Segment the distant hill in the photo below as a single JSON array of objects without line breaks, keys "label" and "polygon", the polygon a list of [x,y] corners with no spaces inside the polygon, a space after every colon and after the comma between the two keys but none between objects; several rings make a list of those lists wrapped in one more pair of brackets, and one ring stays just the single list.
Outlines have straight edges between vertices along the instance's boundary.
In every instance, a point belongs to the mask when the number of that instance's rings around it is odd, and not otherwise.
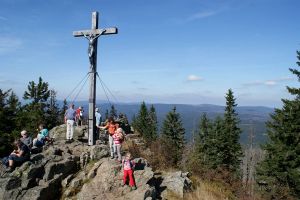
[{"label": "distant hill", "polygon": [[[154,104],[157,114],[158,120],[160,126],[167,113],[168,113],[175,105],[182,118],[183,123],[186,130],[186,139],[189,140],[192,138],[192,130],[196,129],[199,123],[199,119],[203,113],[206,113],[209,118],[213,119],[217,116],[222,116],[224,112],[224,106],[213,105],[209,104],[192,105],[182,104]],[[263,143],[267,140],[266,133],[266,129],[265,122],[270,119],[270,115],[274,109],[268,107],[258,106],[241,106],[236,108],[241,121],[240,125],[243,132],[241,136],[241,143],[246,144],[248,140],[248,135],[251,130],[255,133],[254,143],[259,144]],[[114,105],[118,113],[125,113],[130,121],[131,121],[133,115],[139,111],[140,103],[122,103]],[[97,106],[100,107],[101,113],[104,116],[106,109],[110,110],[110,104],[105,103],[101,102],[97,102]],[[75,107],[83,106],[87,115],[88,105],[87,101],[75,102]]]}]

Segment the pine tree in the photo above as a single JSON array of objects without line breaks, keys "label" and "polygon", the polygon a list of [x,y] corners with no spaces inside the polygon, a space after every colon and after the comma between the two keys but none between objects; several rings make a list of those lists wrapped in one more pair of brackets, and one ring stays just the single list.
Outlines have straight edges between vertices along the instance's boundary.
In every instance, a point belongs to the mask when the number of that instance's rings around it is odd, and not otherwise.
[{"label": "pine tree", "polygon": [[56,92],[54,90],[50,90],[50,97],[48,101],[49,107],[46,113],[46,119],[45,124],[47,124],[47,128],[51,129],[52,128],[58,125],[60,122],[59,115],[60,117],[60,111],[57,103],[56,96]]},{"label": "pine tree", "polygon": [[[271,115],[271,120],[267,124],[267,132],[269,140],[263,147],[266,152],[265,160],[259,164],[257,171],[258,183],[263,182],[267,184],[266,190],[270,199],[287,199],[289,195],[294,196],[295,199],[300,196],[300,126],[300,88],[290,87],[286,87],[289,93],[295,97],[291,100],[286,99],[282,99],[283,105],[282,109],[275,109],[275,113]],[[290,68],[289,70],[300,80],[300,70]],[[300,51],[297,51],[297,56],[298,60],[297,65],[300,66]]]},{"label": "pine tree", "polygon": [[18,122],[19,126],[25,126],[25,129],[30,132],[36,132],[36,129],[40,123],[45,124],[46,127],[48,125],[44,123],[48,122],[47,121],[46,116],[47,118],[47,112],[49,108],[49,104],[48,100],[50,96],[50,91],[48,88],[49,84],[48,83],[43,81],[43,80],[40,76],[37,84],[33,81],[29,82],[27,89],[28,90],[24,92],[23,100],[28,100],[31,102],[27,104],[22,108],[22,111],[18,117]]},{"label": "pine tree", "polygon": [[148,114],[148,110],[146,105],[145,102],[142,102],[138,115],[136,116],[135,123],[134,122],[135,127],[134,127],[138,132],[140,134],[144,137],[144,135],[147,139],[148,133],[148,119],[149,121]]},{"label": "pine tree", "polygon": [[224,131],[224,120],[219,116],[217,116],[213,123],[212,127],[208,135],[207,144],[205,150],[207,154],[207,165],[212,168],[215,169],[219,167],[221,167],[225,165],[224,160],[224,153],[225,155],[224,149],[226,149],[224,141],[225,136]]},{"label": "pine tree", "polygon": [[182,123],[181,119],[180,114],[176,112],[176,107],[174,107],[172,111],[171,111],[167,114],[162,126],[161,133],[162,140],[164,145],[168,147],[167,151],[169,158],[169,162],[170,162],[174,165],[178,165],[182,158],[183,150],[185,141],[184,138],[185,130]]},{"label": "pine tree", "polygon": [[64,123],[65,115],[65,113],[68,108],[68,103],[66,99],[64,99],[62,107],[60,111],[60,123]]},{"label": "pine tree", "polygon": [[149,142],[155,140],[157,138],[158,124],[156,112],[155,108],[152,104],[151,106],[148,114],[149,121],[148,119],[148,128],[150,130],[146,132],[148,132],[147,140],[148,138]]},{"label": "pine tree", "polygon": [[41,77],[40,76],[37,84],[33,81],[29,82],[27,89],[29,90],[25,91],[24,96],[23,98],[26,100],[30,100],[34,103],[42,103],[47,101],[50,95],[50,90],[48,90],[48,86],[50,85],[46,82],[45,83]]},{"label": "pine tree", "polygon": [[19,132],[18,128],[16,124],[16,117],[18,114],[20,110],[20,103],[15,93],[10,90],[4,91],[0,88],[0,157],[2,157],[8,155],[12,150],[12,146],[11,144],[14,139]]},{"label": "pine tree", "polygon": [[111,105],[110,114],[109,116],[115,119],[117,118],[117,111],[114,106],[115,105]]},{"label": "pine tree", "polygon": [[108,120],[109,116],[109,112],[108,109],[106,109],[105,114],[105,120]]},{"label": "pine tree", "polygon": [[235,172],[239,171],[240,164],[242,155],[242,150],[239,141],[241,130],[238,125],[239,125],[239,119],[235,109],[237,105],[231,89],[229,89],[227,94],[226,95],[226,104],[224,116],[224,121],[223,134],[222,134],[220,139],[219,144],[222,148],[220,150],[222,162],[221,162],[223,166],[226,169],[230,171]]},{"label": "pine tree", "polygon": [[198,158],[204,163],[206,162],[207,158],[207,151],[206,151],[208,143],[208,138],[209,134],[211,131],[211,125],[210,121],[207,117],[206,113],[205,113],[201,116],[199,126],[197,132],[196,130],[197,136],[196,134],[195,150]]}]

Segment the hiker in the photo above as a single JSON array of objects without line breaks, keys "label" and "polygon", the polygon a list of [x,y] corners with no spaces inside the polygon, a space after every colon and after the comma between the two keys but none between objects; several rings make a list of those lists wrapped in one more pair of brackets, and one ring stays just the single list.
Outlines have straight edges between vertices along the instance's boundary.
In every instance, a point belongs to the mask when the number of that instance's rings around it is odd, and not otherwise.
[{"label": "hiker", "polygon": [[99,129],[101,122],[101,116],[99,108],[96,108],[95,110],[95,114],[96,128],[96,138],[99,138]]},{"label": "hiker", "polygon": [[127,181],[127,177],[129,176],[129,185],[131,188],[131,190],[136,190],[136,187],[134,178],[133,174],[135,166],[135,162],[132,159],[132,157],[130,153],[127,153],[125,157],[122,162],[123,174],[124,172],[123,181],[123,186],[125,186]]},{"label": "hiker", "polygon": [[22,130],[24,131],[21,131],[21,136],[23,136],[19,139],[23,142],[23,144],[27,145],[30,150],[31,148],[33,143],[32,138],[33,137],[29,136],[26,130]]},{"label": "hiker", "polygon": [[66,143],[70,143],[73,139],[74,129],[74,124],[76,117],[76,111],[74,109],[74,104],[71,103],[68,109],[66,110],[65,115],[65,123],[67,124],[66,141],[67,139]]},{"label": "hiker", "polygon": [[41,124],[39,126],[39,133],[38,133],[36,138],[33,141],[33,146],[38,147],[42,147],[45,143],[45,142],[49,140],[48,133],[48,129],[44,128],[44,126],[45,125]]},{"label": "hiker", "polygon": [[112,136],[114,140],[114,155],[115,159],[116,159],[121,163],[122,158],[121,153],[121,146],[124,139],[124,132],[122,128],[118,128],[115,133],[113,136],[112,134]]},{"label": "hiker", "polygon": [[114,135],[117,128],[118,128],[118,124],[114,121],[113,117],[109,117],[108,121],[106,125],[107,126],[101,126],[98,128],[103,129],[108,129],[109,139],[109,143],[111,155],[111,159],[115,158],[114,157],[114,148],[113,150],[114,142],[112,136],[113,135]]},{"label": "hiker", "polygon": [[79,107],[76,111],[76,122],[77,126],[81,126],[82,125],[83,117],[83,112],[84,112],[82,107],[80,105]]},{"label": "hiker", "polygon": [[14,144],[17,148],[17,150],[15,150],[8,156],[7,161],[5,164],[8,168],[7,167],[6,171],[9,172],[13,171],[16,166],[19,166],[30,159],[30,151],[27,145],[26,145],[19,139],[15,141]]}]

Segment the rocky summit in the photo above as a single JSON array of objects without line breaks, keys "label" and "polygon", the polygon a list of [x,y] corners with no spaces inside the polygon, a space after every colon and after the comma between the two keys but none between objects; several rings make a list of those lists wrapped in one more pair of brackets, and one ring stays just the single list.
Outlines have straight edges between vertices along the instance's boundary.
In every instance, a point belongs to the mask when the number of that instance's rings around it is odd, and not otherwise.
[{"label": "rocky summit", "polygon": [[[182,173],[181,171],[169,172],[154,171],[149,164],[144,158],[134,158],[136,165],[134,175],[137,187],[134,191],[127,185],[123,186],[122,181],[123,176],[122,165],[114,159],[110,159],[109,154],[109,150],[104,137],[93,146],[88,146],[85,139],[87,127],[76,128],[75,133],[74,142],[66,144],[64,139],[65,133],[65,125],[61,125],[51,130],[50,135],[54,140],[53,144],[49,144],[42,149],[33,151],[30,161],[26,162],[11,173],[5,173],[2,166],[1,172],[0,185],[0,199],[45,200],[63,199],[76,200],[88,200],[92,199],[105,200],[120,199],[118,200],[147,199],[172,199],[170,195],[179,199],[183,199],[185,192],[190,190],[192,182],[188,177],[188,173]],[[137,137],[130,135],[127,140],[135,139],[130,142],[138,142],[140,145],[142,140],[138,141]]]}]

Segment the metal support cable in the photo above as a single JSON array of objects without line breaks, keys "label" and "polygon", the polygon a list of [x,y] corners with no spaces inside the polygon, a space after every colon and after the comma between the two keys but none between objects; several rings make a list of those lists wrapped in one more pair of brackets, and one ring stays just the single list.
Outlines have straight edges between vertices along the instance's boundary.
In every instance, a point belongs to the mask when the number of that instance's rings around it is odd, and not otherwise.
[{"label": "metal support cable", "polygon": [[[73,104],[74,102],[77,98],[80,93],[85,85],[87,81],[89,76],[88,76],[85,81],[76,95],[72,102]],[[90,75],[90,73],[87,74]]]},{"label": "metal support cable", "polygon": [[75,87],[71,92],[65,99],[68,99],[73,93],[77,88],[78,86],[79,88],[79,86],[84,80],[85,79],[87,78],[90,73],[91,72],[87,73],[84,77]]},{"label": "metal support cable", "polygon": [[117,99],[106,85],[102,79],[100,77],[98,73],[97,74],[97,75],[102,85],[105,85],[103,86],[107,89],[110,94],[114,99],[117,104],[118,104],[118,100]]}]

